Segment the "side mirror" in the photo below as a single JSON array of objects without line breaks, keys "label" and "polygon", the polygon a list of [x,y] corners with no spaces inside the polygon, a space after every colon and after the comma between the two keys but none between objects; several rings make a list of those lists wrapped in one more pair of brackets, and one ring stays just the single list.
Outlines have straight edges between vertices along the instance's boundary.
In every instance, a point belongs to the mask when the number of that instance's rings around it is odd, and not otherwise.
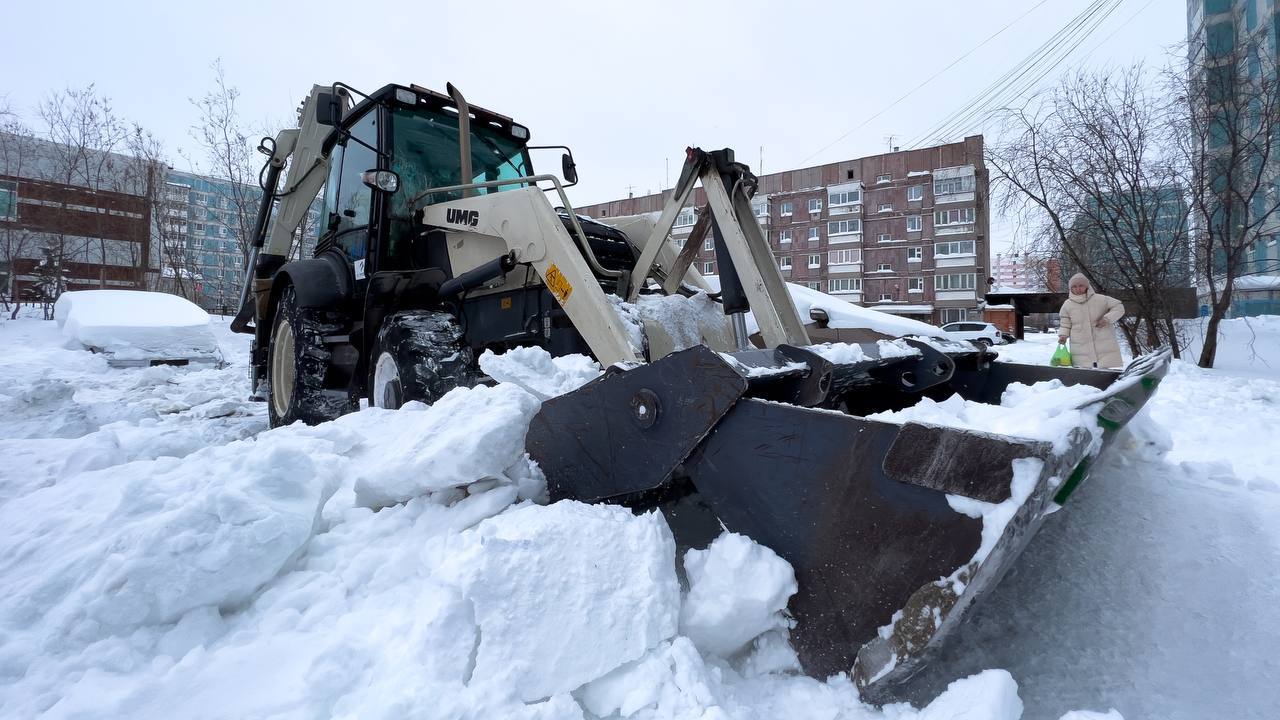
[{"label": "side mirror", "polygon": [[566,153],[562,155],[562,175],[568,185],[575,185],[578,181],[578,176],[576,170],[576,165],[570,153]]},{"label": "side mirror", "polygon": [[810,308],[809,314],[811,318],[819,328],[826,328],[829,323],[829,314],[822,308],[814,306]]},{"label": "side mirror", "polygon": [[366,170],[362,175],[362,180],[364,184],[370,188],[393,194],[399,190],[400,180],[395,172],[387,170]]},{"label": "side mirror", "polygon": [[334,126],[338,124],[341,119],[339,115],[341,106],[337,100],[335,95],[331,93],[320,93],[317,95],[316,114],[316,122],[321,125],[326,126]]}]

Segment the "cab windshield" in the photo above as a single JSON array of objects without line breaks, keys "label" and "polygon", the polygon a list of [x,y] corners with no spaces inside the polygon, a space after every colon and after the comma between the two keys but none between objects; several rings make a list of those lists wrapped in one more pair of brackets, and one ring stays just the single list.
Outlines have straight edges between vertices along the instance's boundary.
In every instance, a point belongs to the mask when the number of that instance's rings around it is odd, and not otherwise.
[{"label": "cab windshield", "polygon": [[[391,169],[399,175],[401,186],[398,194],[407,201],[432,188],[521,177],[531,175],[524,143],[511,137],[504,131],[475,119],[471,124],[471,161],[473,178],[461,178],[458,118],[454,113],[415,107],[394,106],[391,111],[393,147]],[[461,198],[461,191],[427,195],[414,207]],[[524,182],[476,190],[476,194],[506,191],[525,186]],[[393,216],[403,216],[412,211],[405,202],[397,202]]]}]

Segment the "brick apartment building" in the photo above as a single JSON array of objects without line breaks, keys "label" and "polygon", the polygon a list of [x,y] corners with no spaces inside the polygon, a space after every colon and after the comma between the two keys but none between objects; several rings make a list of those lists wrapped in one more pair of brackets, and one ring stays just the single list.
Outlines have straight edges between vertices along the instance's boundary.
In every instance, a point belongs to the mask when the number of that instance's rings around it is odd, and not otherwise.
[{"label": "brick apartment building", "polygon": [[[969,136],[961,142],[908,151],[900,151],[761,176],[753,206],[785,278],[868,307],[937,324],[980,317],[979,303],[986,291],[990,266],[988,176],[983,160],[983,136]],[[579,212],[607,221],[608,217],[660,212],[671,192],[624,199],[577,208]],[[673,241],[680,242],[693,227],[695,212],[687,207],[673,228]],[[697,266],[706,276],[717,274],[710,239],[699,251]],[[696,189],[691,203],[699,207],[706,201],[701,188]]]},{"label": "brick apartment building", "polygon": [[[61,266],[62,289],[72,290],[98,288],[145,288],[149,280],[152,216],[147,184],[154,181],[132,159],[113,154],[87,154],[69,171],[57,145],[33,138],[4,134],[0,166],[0,277],[0,292],[21,297],[37,282],[40,265],[51,260]],[[92,179],[88,179],[82,167],[92,168]]]}]

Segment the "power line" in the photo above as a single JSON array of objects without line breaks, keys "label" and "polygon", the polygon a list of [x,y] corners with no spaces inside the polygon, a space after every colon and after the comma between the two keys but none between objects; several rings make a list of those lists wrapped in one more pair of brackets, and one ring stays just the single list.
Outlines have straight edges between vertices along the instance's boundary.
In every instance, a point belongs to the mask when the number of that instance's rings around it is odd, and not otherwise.
[{"label": "power line", "polygon": [[950,63],[873,115],[869,117],[828,144],[801,160],[797,166],[803,166],[806,162],[829,149],[900,103],[984,46],[1041,6],[1049,0],[1041,0],[1038,3]]},{"label": "power line", "polygon": [[1034,86],[1075,51],[1124,0],[1095,0],[1088,7],[1056,32],[1043,44],[990,85],[940,122],[914,140],[909,147],[918,148],[932,140],[945,139],[961,129],[971,126],[976,119],[983,118],[995,108],[1022,95]]}]

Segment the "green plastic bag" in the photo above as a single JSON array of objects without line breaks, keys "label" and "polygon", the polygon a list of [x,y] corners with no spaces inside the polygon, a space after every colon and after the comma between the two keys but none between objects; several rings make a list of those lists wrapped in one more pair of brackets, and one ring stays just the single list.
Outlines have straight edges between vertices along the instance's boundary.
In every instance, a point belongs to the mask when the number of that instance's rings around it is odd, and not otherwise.
[{"label": "green plastic bag", "polygon": [[1052,355],[1050,362],[1051,366],[1071,367],[1072,363],[1071,355],[1066,345],[1060,344]]}]

